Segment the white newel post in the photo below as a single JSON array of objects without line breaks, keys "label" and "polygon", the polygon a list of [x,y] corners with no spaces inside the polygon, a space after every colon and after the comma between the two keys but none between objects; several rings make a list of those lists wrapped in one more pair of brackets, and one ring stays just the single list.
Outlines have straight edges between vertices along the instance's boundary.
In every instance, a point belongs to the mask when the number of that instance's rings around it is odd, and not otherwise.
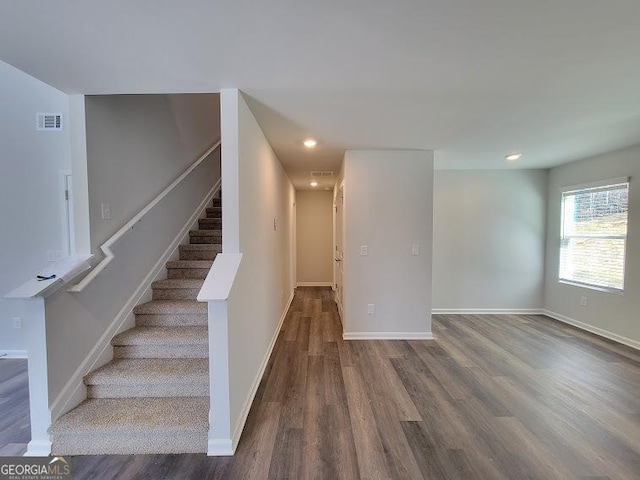
[{"label": "white newel post", "polygon": [[210,380],[210,398],[208,448],[208,456],[224,456],[233,455],[235,449],[233,444],[231,428],[230,393],[228,300],[243,254],[218,254],[197,297],[198,301],[208,303],[209,370]]},{"label": "white newel post", "polygon": [[229,383],[227,300],[208,301],[209,335],[209,362],[210,384],[210,403],[209,418],[210,426],[208,444],[208,455],[217,456],[234,455],[231,437]]},{"label": "white newel post", "polygon": [[24,302],[24,308],[25,316],[23,324],[25,330],[28,362],[29,397],[30,415],[31,439],[28,445],[25,456],[48,456],[51,452],[51,442],[48,432],[52,420],[50,406],[48,379],[48,361],[46,319],[46,297],[52,294],[82,273],[90,268],[88,261],[93,257],[88,254],[69,257],[47,266],[39,275],[49,278],[32,278],[19,287],[7,294],[5,298],[9,298]]},{"label": "white newel post", "polygon": [[29,391],[31,438],[25,456],[48,456],[51,451],[51,441],[47,431],[51,424],[51,414],[49,408],[46,328],[45,315],[45,297],[36,297],[25,300],[26,317],[25,322],[28,363]]}]

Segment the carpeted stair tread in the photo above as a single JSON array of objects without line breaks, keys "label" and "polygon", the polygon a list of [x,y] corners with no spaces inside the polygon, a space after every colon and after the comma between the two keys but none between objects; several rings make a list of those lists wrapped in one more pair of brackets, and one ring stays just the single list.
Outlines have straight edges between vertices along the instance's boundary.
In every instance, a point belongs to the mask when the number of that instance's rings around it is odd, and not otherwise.
[{"label": "carpeted stair tread", "polygon": [[207,218],[221,218],[222,216],[222,207],[210,207],[206,209],[206,212]]},{"label": "carpeted stair tread", "polygon": [[113,346],[134,345],[197,345],[208,344],[208,336],[207,327],[203,326],[189,326],[185,327],[136,327],[125,331],[115,336],[111,342]]},{"label": "carpeted stair tread", "polygon": [[203,230],[218,230],[223,227],[222,226],[222,219],[203,218],[198,221],[199,228]]},{"label": "carpeted stair tread", "polygon": [[213,263],[213,260],[178,260],[174,261],[169,261],[165,264],[167,268],[183,269],[191,268],[196,269],[210,269]]},{"label": "carpeted stair tread", "polygon": [[208,432],[209,397],[162,397],[160,398],[120,398],[116,399],[104,398],[87,400],[57,420],[49,429],[49,433],[53,435],[71,434],[76,435],[90,434],[97,435],[122,434],[177,434],[188,433],[195,434]]},{"label": "carpeted stair tread", "polygon": [[211,236],[215,237],[217,236],[222,237],[222,230],[220,229],[210,229],[206,230],[190,230],[189,233],[192,236]]},{"label": "carpeted stair tread", "polygon": [[174,314],[178,313],[193,314],[207,314],[208,310],[208,306],[207,303],[199,302],[195,300],[153,300],[149,302],[141,304],[135,307],[133,311],[135,315],[154,314]]},{"label": "carpeted stair tread", "polygon": [[180,245],[178,250],[185,251],[216,251],[220,253],[222,249],[222,244],[189,244],[187,245]]},{"label": "carpeted stair tread", "polygon": [[179,385],[189,385],[195,383],[209,383],[208,364],[208,359],[197,359],[117,359],[101,367],[85,376],[84,381],[85,385],[132,385],[144,390],[146,385],[159,383]]},{"label": "carpeted stair tread", "polygon": [[201,288],[204,281],[203,279],[162,279],[164,280],[155,281],[151,284],[153,289],[196,289]]}]

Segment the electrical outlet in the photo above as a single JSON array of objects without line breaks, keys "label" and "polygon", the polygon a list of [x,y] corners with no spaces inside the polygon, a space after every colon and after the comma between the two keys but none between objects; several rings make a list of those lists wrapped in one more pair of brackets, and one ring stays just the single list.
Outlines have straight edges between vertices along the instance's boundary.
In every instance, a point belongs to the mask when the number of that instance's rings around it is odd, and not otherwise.
[{"label": "electrical outlet", "polygon": [[13,320],[13,328],[16,329],[21,329],[22,327],[22,319],[19,317],[14,317]]},{"label": "electrical outlet", "polygon": [[420,246],[418,244],[414,244],[413,246],[412,244],[412,255],[419,255],[420,253]]},{"label": "electrical outlet", "polygon": [[368,256],[368,245],[361,245],[360,248],[360,255],[363,256]]},{"label": "electrical outlet", "polygon": [[101,206],[101,218],[104,220],[111,220],[110,204],[106,203],[102,203]]},{"label": "electrical outlet", "polygon": [[368,304],[367,307],[367,314],[374,314],[375,312],[375,304]]},{"label": "electrical outlet", "polygon": [[580,299],[580,305],[584,307],[587,307],[588,305],[588,300],[587,296],[581,296]]}]

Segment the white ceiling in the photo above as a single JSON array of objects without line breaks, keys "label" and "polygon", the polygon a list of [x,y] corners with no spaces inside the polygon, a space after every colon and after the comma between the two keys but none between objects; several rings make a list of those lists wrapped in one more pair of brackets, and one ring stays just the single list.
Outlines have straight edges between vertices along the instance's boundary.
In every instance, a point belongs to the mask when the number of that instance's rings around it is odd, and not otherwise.
[{"label": "white ceiling", "polygon": [[[229,86],[242,89],[271,143],[298,188],[308,185],[309,170],[338,170],[344,149],[434,149],[438,168],[514,168],[502,158],[513,149],[524,153],[516,168],[547,167],[640,142],[640,0],[329,0],[321,1],[165,0],[59,1],[22,0],[0,4],[0,58],[67,93],[102,94],[123,93],[212,92]],[[311,153],[300,145],[306,135],[316,136],[320,145]]]}]

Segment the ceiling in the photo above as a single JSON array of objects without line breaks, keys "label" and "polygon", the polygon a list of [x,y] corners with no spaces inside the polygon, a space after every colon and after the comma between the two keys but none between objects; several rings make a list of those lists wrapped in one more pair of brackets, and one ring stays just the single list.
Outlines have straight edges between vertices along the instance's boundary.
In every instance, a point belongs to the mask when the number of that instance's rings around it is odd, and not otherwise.
[{"label": "ceiling", "polygon": [[[241,88],[272,146],[298,188],[308,188],[310,170],[338,170],[345,149],[431,149],[436,151],[436,168],[449,169],[543,168],[640,143],[640,2],[636,0],[432,0],[270,1],[216,0],[57,1],[23,0],[0,5],[0,58],[64,92],[90,94],[139,93],[214,92],[227,87]],[[508,165],[503,155],[515,150],[524,152],[521,161]],[[315,136],[320,144],[311,152],[300,143],[306,136]]]}]

